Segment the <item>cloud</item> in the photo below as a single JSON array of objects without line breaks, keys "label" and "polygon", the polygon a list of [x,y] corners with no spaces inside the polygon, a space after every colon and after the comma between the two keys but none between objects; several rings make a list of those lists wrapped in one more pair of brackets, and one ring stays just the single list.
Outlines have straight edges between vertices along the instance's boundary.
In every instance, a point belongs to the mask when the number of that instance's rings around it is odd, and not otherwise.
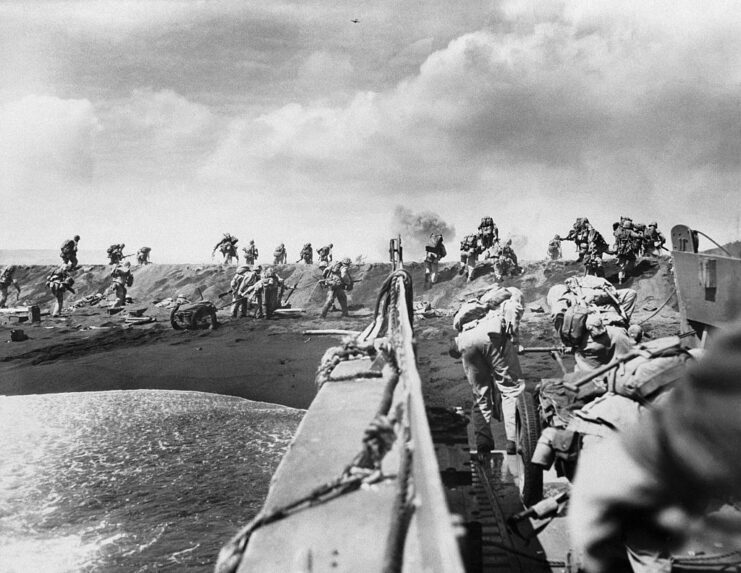
[{"label": "cloud", "polygon": [[83,184],[92,180],[94,164],[93,141],[101,126],[91,103],[86,100],[66,100],[49,96],[30,96],[0,105],[0,170],[3,174],[3,188],[15,194],[31,192],[38,193],[40,188],[50,184],[62,188],[67,184]]}]

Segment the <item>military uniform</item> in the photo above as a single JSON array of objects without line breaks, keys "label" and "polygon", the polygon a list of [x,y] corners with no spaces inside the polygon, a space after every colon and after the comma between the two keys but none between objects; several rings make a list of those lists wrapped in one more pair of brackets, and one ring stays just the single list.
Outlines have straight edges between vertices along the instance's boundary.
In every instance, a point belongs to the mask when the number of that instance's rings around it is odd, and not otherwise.
[{"label": "military uniform", "polygon": [[498,228],[491,217],[483,217],[478,228],[478,237],[482,247],[482,249],[489,249],[495,242],[499,240]]},{"label": "military uniform", "polygon": [[74,270],[78,265],[77,253],[78,249],[78,244],[80,237],[76,235],[73,239],[68,240],[63,243],[61,247],[60,257],[65,264],[71,264],[71,269]]},{"label": "military uniform", "polygon": [[303,261],[306,264],[313,264],[313,251],[311,243],[306,243],[300,252],[300,256],[299,261]]},{"label": "military uniform", "polygon": [[281,301],[284,288],[284,280],[276,274],[272,268],[266,271],[265,275],[255,286],[255,296],[261,299],[261,316],[268,319],[272,318],[275,310],[280,308]]},{"label": "military uniform", "polygon": [[133,283],[133,276],[131,273],[130,264],[127,262],[121,265],[117,265],[112,272],[113,281],[111,288],[115,293],[116,297],[116,301],[113,306],[118,307],[125,306],[126,302],[127,287],[131,286]]},{"label": "military uniform", "polygon": [[469,281],[473,280],[473,278],[477,262],[479,250],[478,240],[476,235],[467,235],[461,243],[460,252],[461,262],[463,266],[461,270],[461,274],[465,272]]},{"label": "military uniform", "polygon": [[11,265],[6,267],[0,276],[0,308],[5,308],[8,297],[8,289],[14,285],[17,290],[18,295],[20,295],[20,288],[13,278],[16,268],[17,267]]},{"label": "military uniform", "polygon": [[443,243],[443,239],[442,235],[432,233],[430,237],[430,243],[426,248],[426,254],[424,263],[425,269],[425,286],[429,287],[437,282],[437,277],[439,265],[439,260],[448,254]]},{"label": "military uniform", "polygon": [[524,311],[522,292],[512,286],[506,288],[496,285],[472,304],[480,306],[485,314],[479,318],[467,321],[460,315],[468,310],[461,308],[454,319],[454,326],[461,331],[454,341],[455,349],[462,359],[464,372],[473,392],[472,418],[478,451],[485,454],[495,447],[491,426],[492,419],[503,420],[508,443],[508,452],[514,453],[516,401],[525,388],[516,347],[516,339],[520,319]]},{"label": "military uniform", "polygon": [[46,285],[51,291],[55,298],[55,302],[50,316],[55,317],[61,314],[63,307],[63,299],[65,291],[75,292],[72,287],[74,280],[69,274],[66,266],[60,266],[47,276]]},{"label": "military uniform", "polygon": [[642,235],[634,231],[632,222],[629,218],[624,218],[614,231],[615,243],[615,252],[617,256],[619,271],[618,275],[620,284],[625,281],[626,275],[630,273],[634,267],[637,256],[638,246],[643,239]]},{"label": "military uniform", "polygon": [[149,259],[149,255],[151,251],[151,247],[141,247],[137,253],[137,263],[140,265],[145,265],[150,263]]},{"label": "military uniform", "polygon": [[107,249],[107,253],[109,260],[109,265],[117,265],[123,260],[124,256],[123,251],[125,247],[125,244],[113,244]]},{"label": "military uniform", "polygon": [[249,246],[242,249],[244,258],[245,264],[250,266],[254,265],[258,258],[259,252],[255,245],[254,240],[250,240]]},{"label": "military uniform", "polygon": [[253,297],[254,287],[260,280],[260,267],[251,272],[248,266],[240,266],[237,270],[231,282],[232,299],[231,314],[233,318],[242,317],[246,317],[250,305],[250,301]]},{"label": "military uniform", "polygon": [[274,254],[274,265],[279,265],[287,263],[287,254],[285,246],[282,242],[274,251],[273,256]]},{"label": "military uniform", "polygon": [[346,291],[352,291],[354,284],[353,279],[349,272],[349,268],[351,263],[349,259],[345,258],[341,262],[337,262],[325,270],[324,286],[328,289],[326,300],[321,312],[321,317],[325,318],[332,307],[335,299],[339,302],[342,312],[343,317],[349,316]]},{"label": "military uniform", "polygon": [[238,262],[238,255],[237,248],[238,238],[232,236],[227,232],[222,239],[217,243],[212,252],[212,256],[218,249],[224,257],[224,264],[231,264],[233,258]]},{"label": "military uniform", "polygon": [[643,234],[643,252],[648,256],[657,256],[666,243],[666,239],[662,233],[657,229],[657,223],[654,222],[649,224]]},{"label": "military uniform", "polygon": [[[701,527],[707,537],[708,526],[715,527],[723,541],[723,552],[741,549],[741,536],[733,515],[719,519],[711,526],[703,517],[711,500],[737,499],[741,498],[741,462],[737,452],[741,437],[741,384],[741,324],[737,322],[725,332],[710,340],[706,354],[688,368],[669,396],[632,426],[595,447],[589,464],[580,463],[572,491],[568,520],[573,546],[582,555],[585,569],[591,573],[602,573],[623,570],[626,566],[623,545],[626,541],[630,544],[631,565],[636,569],[636,559],[640,559],[648,571],[668,570],[672,564],[660,552],[667,549],[667,542],[681,543],[694,527]],[[634,541],[639,543],[640,553],[631,545]]]},{"label": "military uniform", "polygon": [[549,260],[558,260],[562,258],[561,238],[557,234],[549,243],[547,253]]},{"label": "military uniform", "polygon": [[317,253],[319,256],[319,267],[327,267],[332,260],[332,252],[333,244],[330,243],[329,245],[317,249]]}]

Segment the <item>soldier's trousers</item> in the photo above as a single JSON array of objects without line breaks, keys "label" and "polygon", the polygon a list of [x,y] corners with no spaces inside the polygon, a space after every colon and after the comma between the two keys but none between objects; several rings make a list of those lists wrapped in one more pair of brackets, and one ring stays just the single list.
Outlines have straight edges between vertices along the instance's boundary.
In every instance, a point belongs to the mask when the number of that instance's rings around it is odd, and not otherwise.
[{"label": "soldier's trousers", "polygon": [[467,280],[472,280],[474,275],[478,257],[477,253],[465,255],[464,263],[466,268],[467,276]]},{"label": "soldier's trousers", "polygon": [[249,300],[245,297],[238,297],[232,302],[231,309],[231,315],[233,318],[242,317],[246,317],[249,305]]},{"label": "soldier's trousers", "polygon": [[5,308],[8,297],[8,286],[4,286],[0,285],[0,308]]},{"label": "soldier's trousers", "polygon": [[425,260],[424,264],[425,268],[425,281],[431,284],[435,284],[437,282],[437,278],[439,263],[436,261]]},{"label": "soldier's trousers", "polygon": [[126,298],[127,290],[125,285],[118,283],[114,283],[113,287],[115,291],[116,297],[116,301],[113,306],[118,307],[125,306],[126,302]]},{"label": "soldier's trousers", "polygon": [[493,449],[494,441],[491,429],[491,419],[503,420],[507,439],[514,441],[516,437],[515,424],[516,405],[517,399],[524,389],[520,364],[514,345],[508,335],[478,333],[471,335],[470,339],[463,339],[461,348],[463,368],[473,393],[472,419],[477,448]]},{"label": "soldier's trousers", "polygon": [[271,318],[275,310],[280,307],[280,289],[274,286],[272,287],[266,287],[263,296],[263,313],[266,318]]},{"label": "soldier's trousers", "polygon": [[328,288],[327,298],[321,313],[322,318],[326,318],[327,315],[333,304],[335,299],[339,302],[342,310],[342,316],[348,316],[348,311],[347,296],[345,290],[340,286]]},{"label": "soldier's trousers", "polygon": [[64,289],[59,289],[53,288],[52,292],[55,298],[51,316],[60,316],[63,306]]}]

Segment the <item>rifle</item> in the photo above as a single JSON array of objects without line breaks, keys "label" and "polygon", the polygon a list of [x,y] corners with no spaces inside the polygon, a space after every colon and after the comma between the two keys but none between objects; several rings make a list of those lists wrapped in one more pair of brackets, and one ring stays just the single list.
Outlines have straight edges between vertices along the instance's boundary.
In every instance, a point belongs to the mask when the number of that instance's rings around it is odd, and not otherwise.
[{"label": "rifle", "polygon": [[294,286],[290,288],[290,291],[283,301],[283,305],[287,304],[293,293],[294,293],[298,286],[299,282],[296,282]]},{"label": "rifle", "polygon": [[566,353],[571,351],[571,348],[563,345],[546,347],[524,347],[520,345],[517,350],[518,354],[539,353],[547,353],[556,352],[562,355]]},{"label": "rifle", "polygon": [[218,298],[222,298],[232,293],[233,291],[231,290],[229,290],[225,292],[218,295]]}]

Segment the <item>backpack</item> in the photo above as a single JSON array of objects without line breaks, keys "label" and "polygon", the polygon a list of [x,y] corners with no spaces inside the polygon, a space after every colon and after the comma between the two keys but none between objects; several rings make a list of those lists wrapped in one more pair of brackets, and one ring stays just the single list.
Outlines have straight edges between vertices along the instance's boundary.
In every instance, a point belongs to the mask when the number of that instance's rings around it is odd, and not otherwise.
[{"label": "backpack", "polygon": [[493,229],[494,225],[493,218],[491,217],[483,217],[480,224],[479,228],[488,227],[492,227]]},{"label": "backpack", "polygon": [[133,284],[134,280],[133,275],[129,273],[126,278],[125,283],[127,287],[131,287]]},{"label": "backpack", "polygon": [[454,317],[453,324],[457,331],[462,331],[465,325],[479,319],[483,318],[488,313],[489,307],[485,304],[483,304],[476,300],[464,303],[456,313]]},{"label": "backpack", "polygon": [[62,244],[61,248],[61,252],[70,252],[74,250],[75,244],[73,240],[67,240]]},{"label": "backpack", "polygon": [[572,347],[576,347],[581,344],[587,332],[586,323],[589,312],[586,307],[579,305],[573,305],[566,309],[563,315],[563,319],[559,331],[560,339],[565,346]]}]

